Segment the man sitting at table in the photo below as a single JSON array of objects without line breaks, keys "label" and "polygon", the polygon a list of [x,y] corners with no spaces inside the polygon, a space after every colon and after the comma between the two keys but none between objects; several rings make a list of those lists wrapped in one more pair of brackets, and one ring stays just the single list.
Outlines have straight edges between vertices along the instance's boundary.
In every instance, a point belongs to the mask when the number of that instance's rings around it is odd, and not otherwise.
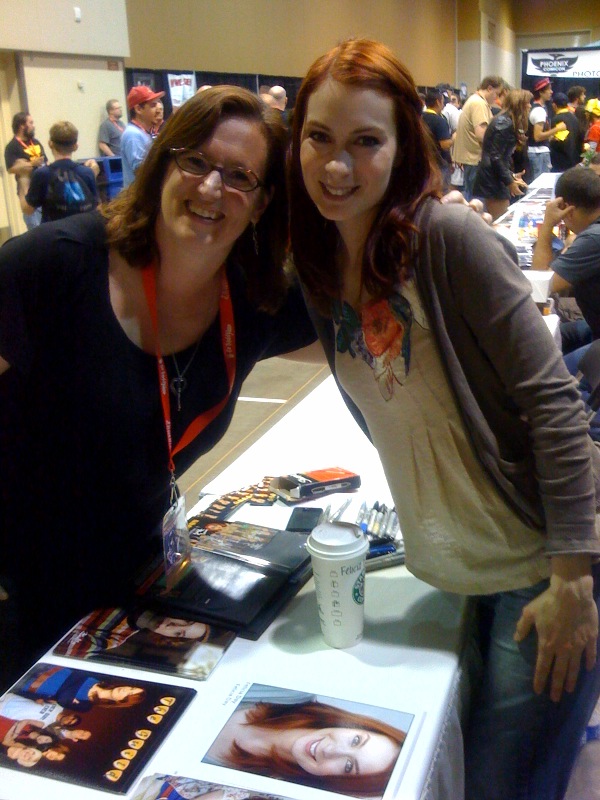
[{"label": "man sitting at table", "polygon": [[[556,183],[555,198],[547,204],[543,223],[538,230],[538,240],[533,254],[532,268],[541,270],[554,269],[554,274],[550,283],[551,291],[564,291],[572,289],[576,300],[590,329],[592,339],[600,339],[600,178],[594,171],[577,166],[563,173]],[[552,260],[553,228],[562,220],[576,236],[571,245]],[[582,336],[581,345],[564,356],[565,364],[574,376],[578,371],[579,361],[589,347],[589,339]],[[600,414],[596,414],[590,425],[590,436],[600,442]],[[585,401],[591,388],[581,384],[582,394]]]},{"label": "man sitting at table", "polygon": [[[533,254],[532,269],[543,270],[553,269],[555,273],[550,284],[551,291],[563,291],[572,289],[576,300],[592,332],[592,339],[600,339],[600,179],[594,171],[577,166],[563,173],[558,179],[555,189],[555,199],[550,201],[546,207],[544,220],[538,231],[538,240]],[[553,259],[553,229],[562,221],[577,235],[570,246]]]}]

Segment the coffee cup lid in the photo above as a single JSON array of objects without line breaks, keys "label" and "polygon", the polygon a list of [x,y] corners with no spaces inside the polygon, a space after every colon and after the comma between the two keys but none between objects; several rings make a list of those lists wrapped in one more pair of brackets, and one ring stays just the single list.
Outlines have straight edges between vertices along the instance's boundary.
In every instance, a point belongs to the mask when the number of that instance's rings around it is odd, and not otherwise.
[{"label": "coffee cup lid", "polygon": [[327,557],[339,557],[359,555],[368,550],[368,542],[363,532],[359,526],[350,523],[330,522],[321,524],[314,528],[307,541],[307,548],[318,556]]}]

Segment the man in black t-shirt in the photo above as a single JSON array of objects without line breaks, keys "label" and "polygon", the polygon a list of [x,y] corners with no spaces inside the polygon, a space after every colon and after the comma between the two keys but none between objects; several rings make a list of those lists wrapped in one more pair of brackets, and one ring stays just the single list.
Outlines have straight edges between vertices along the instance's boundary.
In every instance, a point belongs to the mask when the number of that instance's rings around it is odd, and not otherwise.
[{"label": "man in black t-shirt", "polygon": [[441,113],[444,107],[443,94],[437,90],[429,90],[426,95],[426,107],[422,116],[423,121],[431,133],[437,148],[439,165],[444,179],[444,188],[448,190],[452,167],[452,162],[450,151],[455,134],[451,134],[447,120]]},{"label": "man in black t-shirt", "polygon": [[[31,177],[33,170],[48,163],[42,144],[34,137],[35,131],[34,122],[30,114],[26,112],[19,112],[13,116],[12,127],[14,136],[7,145],[4,153],[6,169],[10,173],[15,175],[18,187],[19,177],[27,182]],[[28,229],[35,227],[41,223],[41,213],[39,209],[35,209],[33,213],[29,214],[24,213],[23,218]]]},{"label": "man in black t-shirt", "polygon": [[582,148],[580,140],[580,126],[575,114],[569,109],[567,95],[562,93],[554,93],[553,100],[554,115],[552,119],[552,127],[556,127],[561,121],[565,124],[566,130],[557,132],[554,138],[550,140],[550,152],[553,172],[563,172],[580,163]]}]

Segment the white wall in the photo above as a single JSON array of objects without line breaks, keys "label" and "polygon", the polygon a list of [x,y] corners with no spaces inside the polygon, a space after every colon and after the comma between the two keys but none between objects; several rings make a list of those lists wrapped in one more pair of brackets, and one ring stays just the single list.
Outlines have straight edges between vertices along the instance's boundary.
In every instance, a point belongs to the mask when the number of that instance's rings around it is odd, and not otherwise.
[{"label": "white wall", "polygon": [[483,76],[481,70],[481,42],[478,40],[459,40],[457,43],[457,65],[456,84],[457,88],[463,82],[467,84],[467,93],[470,95],[476,90]]},{"label": "white wall", "polygon": [[[111,98],[117,98],[125,108],[125,81],[122,61],[115,60],[43,55],[23,55],[22,61],[27,97],[27,108],[34,118],[37,138],[47,147],[49,129],[54,122],[64,119],[71,121],[79,130],[79,148],[74,157],[94,157],[98,155],[97,136],[100,123],[106,116],[105,107],[106,101]],[[109,69],[109,65],[114,65],[118,69]]]},{"label": "white wall", "polygon": [[[0,49],[50,53],[71,53],[83,55],[97,55],[127,57],[130,53],[125,0],[37,0],[0,0]],[[81,11],[81,21],[76,23],[74,9],[76,5]]]}]

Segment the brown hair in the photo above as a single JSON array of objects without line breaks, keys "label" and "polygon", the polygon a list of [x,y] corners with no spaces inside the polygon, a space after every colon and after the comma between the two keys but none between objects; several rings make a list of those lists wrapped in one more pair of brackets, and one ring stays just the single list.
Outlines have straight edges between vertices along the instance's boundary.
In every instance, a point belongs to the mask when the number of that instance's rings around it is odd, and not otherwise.
[{"label": "brown hair", "polygon": [[57,151],[63,155],[71,154],[76,148],[78,140],[78,130],[73,123],[66,121],[59,121],[52,125],[49,131],[49,138]]},{"label": "brown hair", "polygon": [[323,219],[306,191],[300,161],[302,132],[310,96],[329,78],[347,86],[375,90],[393,100],[398,144],[397,162],[391,174],[389,185],[365,244],[363,258],[363,283],[372,296],[382,296],[390,291],[398,279],[408,275],[416,228],[412,220],[417,209],[426,197],[441,195],[441,180],[434,146],[421,118],[422,105],[412,77],[407,69],[385,45],[368,39],[352,39],[343,42],[318,59],[309,69],[299,91],[294,111],[290,168],[291,238],[295,264],[314,304],[322,313],[330,313],[332,301],[339,296],[340,278],[332,267],[339,236],[336,225]]},{"label": "brown hair", "polygon": [[[140,704],[146,697],[146,689],[141,689],[141,691],[134,694],[129,694],[123,701],[105,700],[98,700],[93,703],[94,707],[109,708],[125,708]],[[103,681],[98,681],[97,686],[102,689],[108,690],[112,690],[121,685],[132,686],[129,684],[113,684]],[[134,688],[139,688],[141,687],[131,687]]]},{"label": "brown hair", "polygon": [[500,76],[485,76],[481,81],[478,87],[478,90],[482,91],[486,89],[491,86],[494,89],[500,90],[503,86],[508,86],[507,82]]},{"label": "brown hair", "polygon": [[513,89],[506,94],[503,99],[502,113],[511,118],[516,133],[527,130],[528,122],[528,112],[527,105],[532,102],[533,96],[530,91],[521,89]]},{"label": "brown hair", "polygon": [[136,180],[102,210],[107,221],[107,240],[132,267],[143,267],[160,257],[155,232],[155,225],[160,209],[160,198],[166,171],[172,160],[171,148],[188,147],[196,150],[210,137],[221,121],[230,118],[240,118],[260,125],[267,144],[267,163],[264,178],[264,191],[273,191],[273,197],[256,227],[259,253],[255,252],[252,229],[250,224],[234,244],[229,258],[238,262],[246,279],[248,296],[254,305],[265,310],[275,310],[284,296],[286,281],[282,266],[287,246],[288,207],[285,186],[285,157],[287,133],[278,113],[266,107],[257,96],[242,88],[230,86],[217,86],[196,94],[168,119],[136,173]]},{"label": "brown hair", "polygon": [[[315,701],[286,705],[259,702],[246,712],[246,724],[274,730],[345,728],[364,730],[386,736],[401,749],[407,733],[376,719]],[[382,795],[389,780],[394,764],[380,773],[359,775],[312,775],[296,764],[290,763],[274,752],[265,756],[256,756],[246,751],[234,742],[224,765],[266,776],[290,781],[304,785],[354,796]]]}]

